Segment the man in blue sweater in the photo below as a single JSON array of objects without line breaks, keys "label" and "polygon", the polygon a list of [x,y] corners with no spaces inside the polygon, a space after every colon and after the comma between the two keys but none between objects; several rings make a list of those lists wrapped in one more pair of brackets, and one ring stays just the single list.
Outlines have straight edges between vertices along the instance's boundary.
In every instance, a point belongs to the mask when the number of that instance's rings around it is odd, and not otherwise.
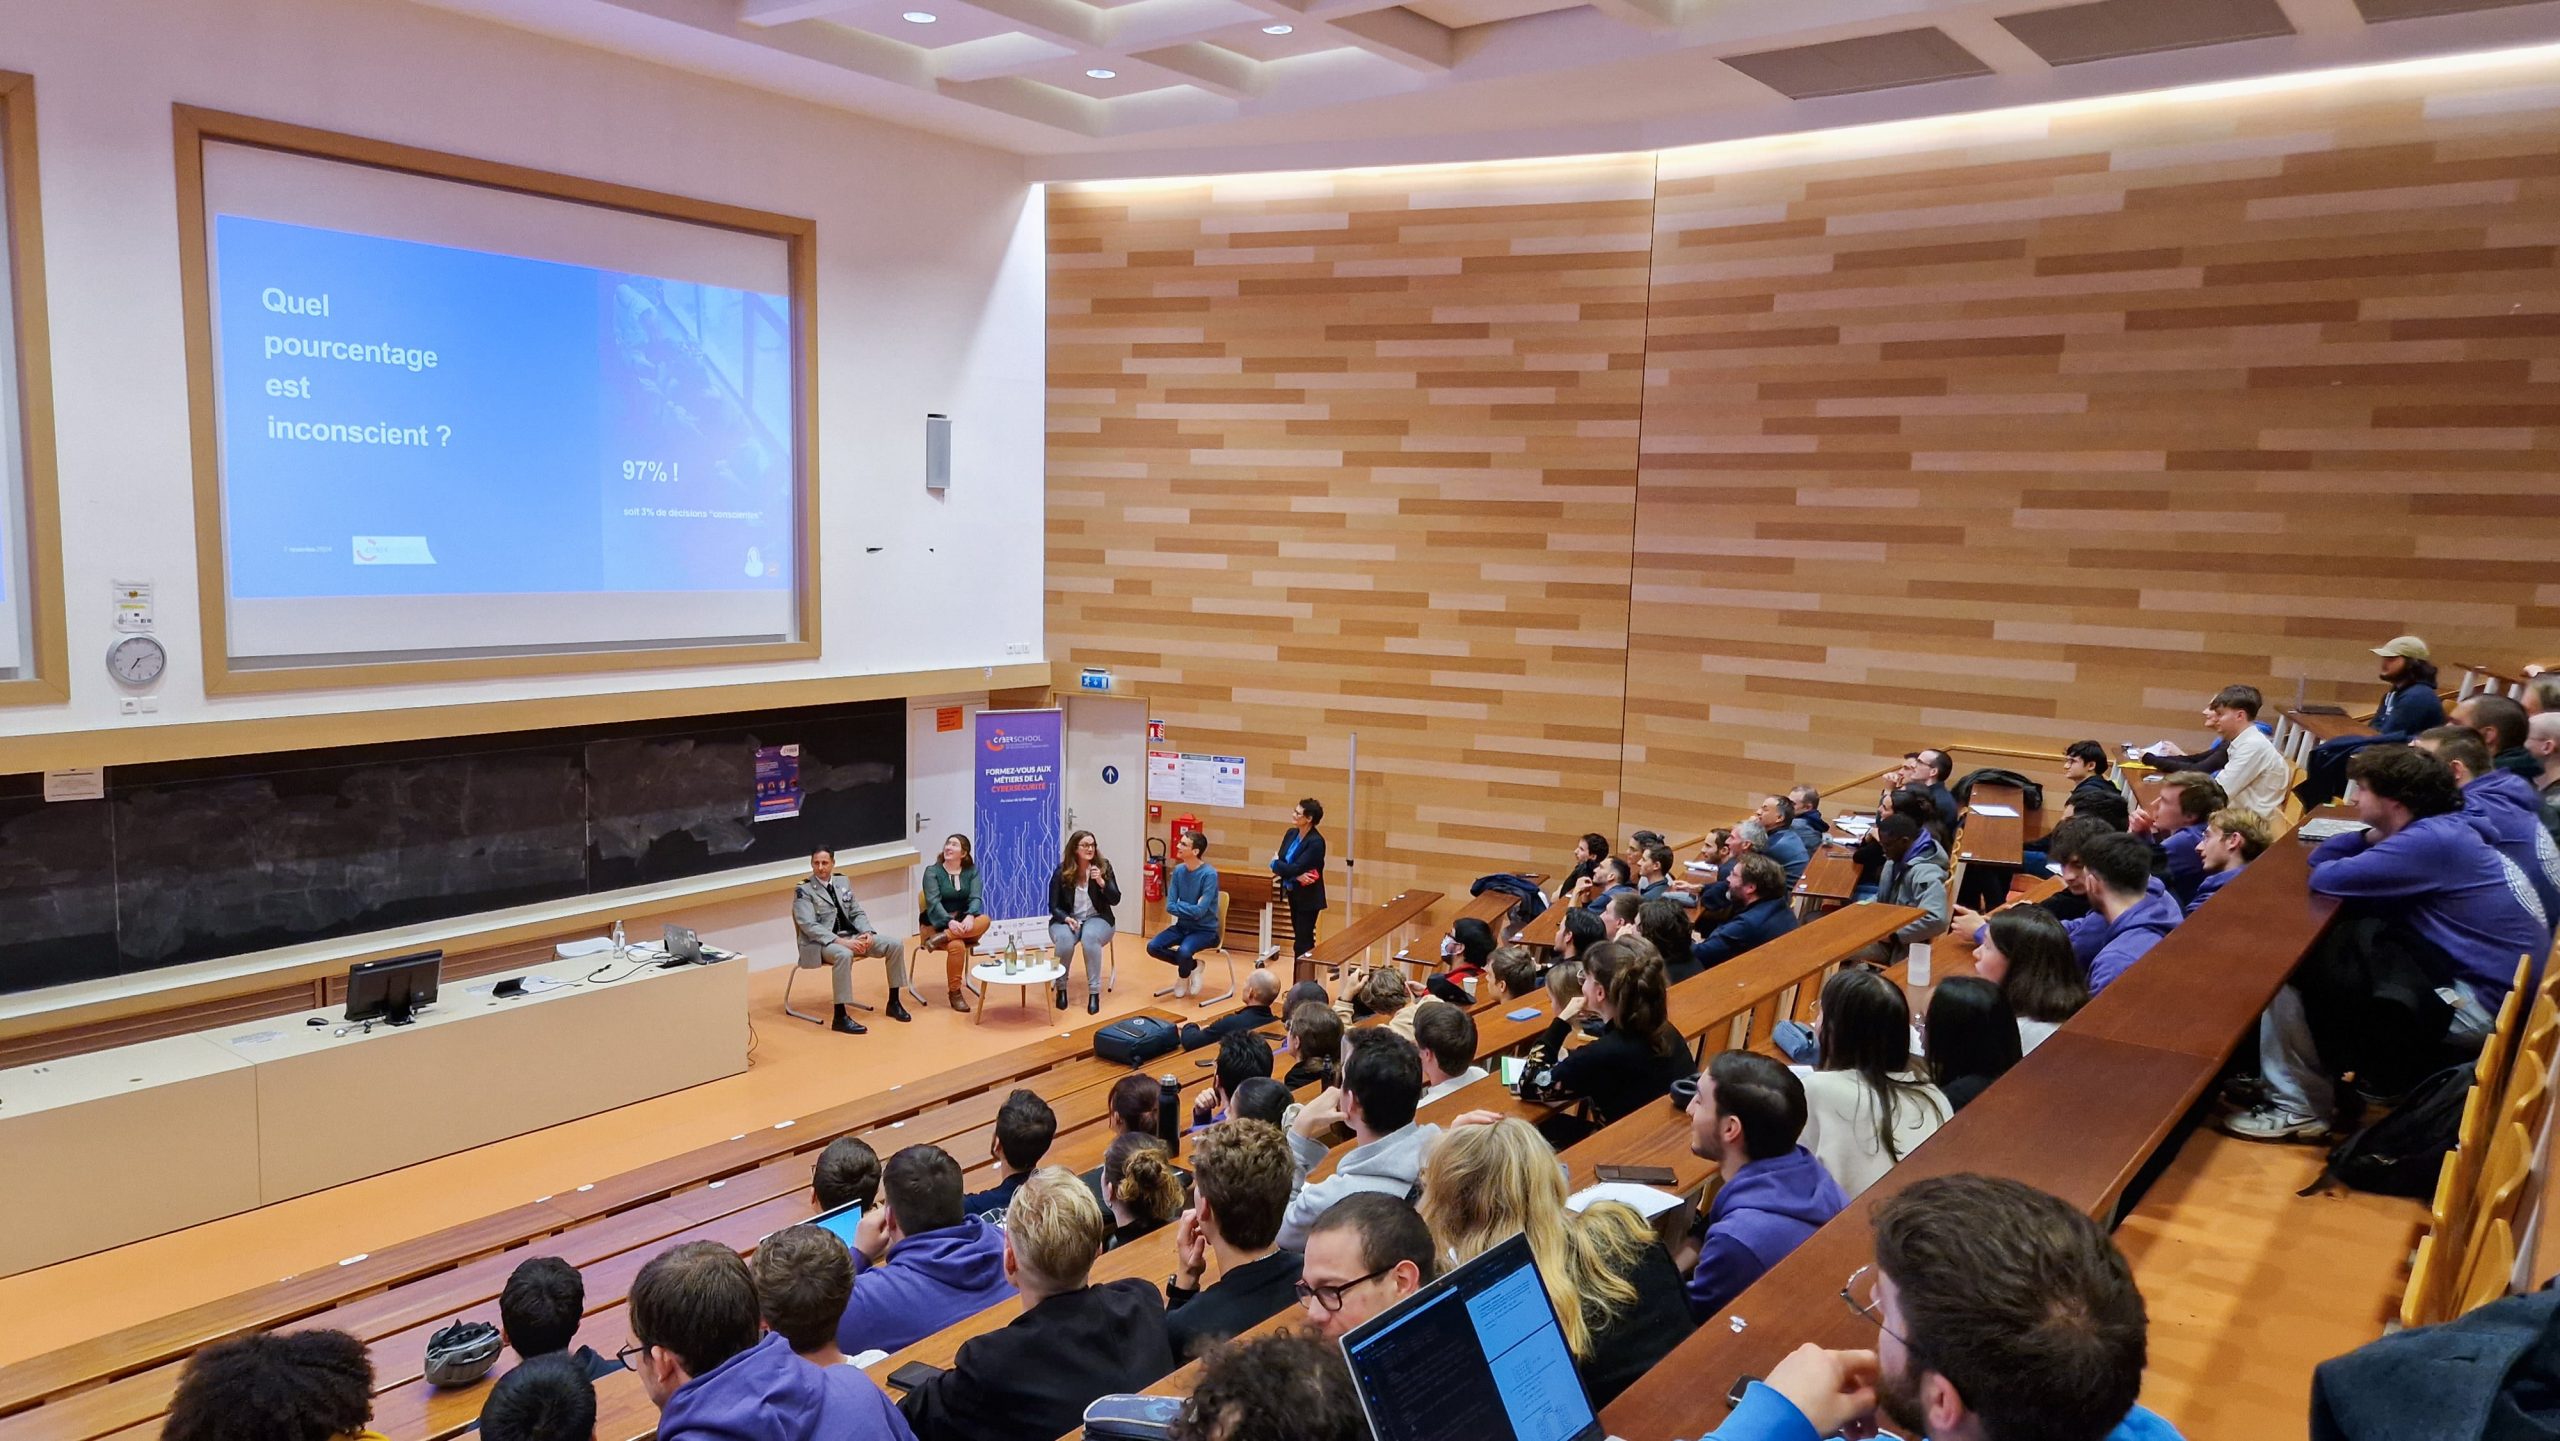
[{"label": "man in blue sweater", "polygon": [[758,1297],[747,1263],[725,1244],[703,1241],[679,1245],[650,1259],[631,1284],[626,1315],[635,1345],[623,1353],[661,1413],[656,1431],[659,1441],[913,1441],[913,1432],[896,1407],[862,1371],[849,1366],[815,1366],[795,1354],[783,1334],[761,1332]]},{"label": "man in blue sweater", "polygon": [[2560,852],[2540,822],[2538,794],[2530,783],[2510,770],[2495,768],[2483,735],[2455,724],[2424,732],[2414,743],[2445,761],[2463,790],[2463,814],[2499,854],[2517,867],[2532,885],[2547,919],[2560,920]]},{"label": "man in blue sweater", "polygon": [[1905,1436],[1971,1441],[2177,1441],[2165,1420],[2135,1404],[2147,1356],[2146,1311],[2128,1265],[2100,1226],[2073,1206],[2014,1180],[1959,1173],[1920,1180],[1874,1210],[1876,1265],[1859,1269],[1844,1292],[1850,1306],[1878,1329],[1874,1351],[1834,1351],[1804,1344],[1751,1386],[1723,1425],[1701,1441],[1807,1441],[1889,1425]]},{"label": "man in blue sweater", "polygon": [[1818,1160],[1798,1143],[1808,1115],[1802,1082],[1786,1064],[1746,1051],[1724,1051],[1712,1059],[1689,1107],[1693,1154],[1717,1165],[1721,1179],[1696,1248],[1686,1289],[1691,1314],[1703,1324],[1845,1207],[1848,1198]]},{"label": "man in blue sweater", "polygon": [[[2321,954],[2280,991],[2261,1019],[2259,1039],[2266,1100],[2221,1122],[2234,1135],[2257,1140],[2314,1139],[2326,1133],[2335,1105],[2335,1073],[2344,1069],[2404,1067],[2445,1041],[2472,1047],[2485,1036],[2524,956],[2540,956],[2551,945],[2552,929],[2528,880],[2492,848],[2462,812],[2462,795],[2452,769],[2428,751],[2407,745],[2363,749],[2350,764],[2349,777],[2360,784],[2355,807],[2369,829],[2331,838],[2311,855],[2311,891],[2346,903]],[[2316,1032],[2308,997],[2332,995],[2338,986],[2379,996],[2370,975],[2405,972],[2414,965],[2425,986],[2394,989],[2413,998],[2394,1034],[2376,1034],[2370,1014],[2328,1012],[2357,1022],[2352,1031],[2332,1020]],[[2357,952],[2330,965],[2341,936],[2354,937]]]},{"label": "man in blue sweater", "polygon": [[1004,1236],[999,1226],[966,1212],[959,1164],[945,1152],[933,1145],[916,1145],[895,1153],[883,1171],[881,1203],[862,1216],[853,1245],[854,1284],[838,1328],[839,1347],[850,1357],[867,1350],[895,1351],[1015,1293],[1004,1272]]},{"label": "man in blue sweater", "polygon": [[2086,874],[2085,891],[2092,913],[2064,925],[2089,967],[2089,990],[2094,996],[2133,965],[2185,918],[2182,905],[2151,876],[2151,850],[2144,840],[2121,831],[2095,835],[2080,847],[2077,859]]}]

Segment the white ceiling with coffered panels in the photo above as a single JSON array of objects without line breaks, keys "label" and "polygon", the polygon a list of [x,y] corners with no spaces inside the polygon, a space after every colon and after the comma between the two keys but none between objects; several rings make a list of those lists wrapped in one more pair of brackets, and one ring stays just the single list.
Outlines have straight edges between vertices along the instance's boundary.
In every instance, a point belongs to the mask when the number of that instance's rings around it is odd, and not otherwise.
[{"label": "white ceiling with coffered panels", "polygon": [[1078,178],[1453,160],[1642,149],[2545,42],[2560,41],[2559,0],[1578,0],[424,0],[420,1],[1023,154],[1035,178]]}]

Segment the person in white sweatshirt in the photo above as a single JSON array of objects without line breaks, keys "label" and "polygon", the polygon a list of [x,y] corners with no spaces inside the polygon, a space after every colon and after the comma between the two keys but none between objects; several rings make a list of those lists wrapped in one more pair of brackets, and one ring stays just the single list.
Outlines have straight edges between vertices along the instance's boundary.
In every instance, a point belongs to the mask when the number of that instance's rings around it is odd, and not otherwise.
[{"label": "person in white sweatshirt", "polygon": [[1816,1028],[1819,1060],[1814,1067],[1794,1067],[1805,1088],[1809,1117],[1799,1142],[1812,1153],[1853,1200],[1937,1130],[1954,1111],[1944,1094],[1913,1071],[1910,1052],[1910,1011],[1901,988],[1879,972],[1851,965],[1834,974],[1822,989]]},{"label": "person in white sweatshirt", "polygon": [[[1378,1192],[1406,1199],[1417,1185],[1430,1148],[1442,1132],[1438,1125],[1416,1123],[1414,1118],[1424,1086],[1419,1051],[1410,1040],[1380,1025],[1348,1033],[1341,1082],[1301,1107],[1291,1122],[1288,1141],[1296,1173],[1293,1194],[1283,1220],[1277,1244],[1285,1250],[1304,1251],[1310,1226],[1334,1203],[1355,1193]],[[1337,1123],[1350,1129],[1355,1142],[1324,1179],[1310,1182],[1308,1173],[1324,1161],[1330,1149],[1325,1138]]]}]

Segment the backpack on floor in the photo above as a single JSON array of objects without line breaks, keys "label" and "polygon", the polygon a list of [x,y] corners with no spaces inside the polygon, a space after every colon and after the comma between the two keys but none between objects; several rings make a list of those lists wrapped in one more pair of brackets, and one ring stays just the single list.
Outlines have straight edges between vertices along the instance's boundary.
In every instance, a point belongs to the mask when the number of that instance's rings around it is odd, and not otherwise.
[{"label": "backpack on floor", "polygon": [[1104,1061],[1135,1067],[1180,1048],[1180,1030],[1172,1023],[1156,1017],[1138,1016],[1116,1021],[1095,1032],[1094,1053]]},{"label": "backpack on floor", "polygon": [[2372,1193],[2426,1199],[2433,1195],[2444,1158],[2457,1144],[2461,1119],[2475,1067],[2469,1062],[2442,1069],[2418,1084],[2396,1108],[2334,1144],[2322,1173],[2298,1194],[2309,1196],[2323,1189],[2333,1179],[2351,1188]]}]

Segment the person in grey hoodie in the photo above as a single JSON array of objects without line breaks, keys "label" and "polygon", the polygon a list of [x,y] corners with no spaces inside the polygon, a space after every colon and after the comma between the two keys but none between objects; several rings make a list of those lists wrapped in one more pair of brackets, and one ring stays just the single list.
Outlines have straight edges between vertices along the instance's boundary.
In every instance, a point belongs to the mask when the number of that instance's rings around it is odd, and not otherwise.
[{"label": "person in grey hoodie", "polygon": [[1783,1062],[1746,1051],[1725,1051],[1712,1059],[1689,1107],[1694,1154],[1717,1165],[1722,1178],[1694,1251],[1686,1292],[1692,1317],[1706,1322],[1847,1205],[1847,1197],[1820,1162],[1798,1143],[1808,1117],[1803,1084]]},{"label": "person in grey hoodie", "polygon": [[[1334,1203],[1353,1194],[1376,1192],[1408,1199],[1417,1184],[1430,1148],[1442,1128],[1414,1121],[1424,1083],[1419,1051],[1411,1041],[1382,1025],[1363,1028],[1344,1037],[1351,1050],[1342,1068],[1342,1081],[1299,1109],[1287,1135],[1295,1171],[1292,1196],[1277,1241],[1282,1250],[1304,1251],[1310,1226]],[[1330,1150],[1324,1138],[1336,1124],[1349,1128],[1356,1142],[1324,1180],[1309,1181],[1309,1172],[1323,1161]]]},{"label": "person in grey hoodie", "polygon": [[2540,797],[2530,782],[2512,771],[2494,768],[2488,746],[2477,732],[2457,725],[2429,729],[2413,743],[2448,763],[2462,789],[2463,815],[2491,847],[2520,870],[2542,903],[2545,919],[2560,922],[2560,851],[2540,822]]},{"label": "person in grey hoodie", "polygon": [[795,1355],[784,1336],[761,1332],[757,1295],[747,1262],[723,1244],[705,1241],[679,1245],[649,1260],[630,1286],[627,1315],[635,1346],[625,1353],[660,1415],[659,1441],[914,1441],[912,1430],[883,1392],[860,1370],[847,1366],[817,1367]]},{"label": "person in grey hoodie", "polygon": [[1900,812],[1883,817],[1876,826],[1876,839],[1885,859],[1876,898],[1882,903],[1915,907],[1924,913],[1883,942],[1863,949],[1855,958],[1887,965],[1901,960],[1913,944],[1931,940],[1948,929],[1951,914],[1948,884],[1948,855],[1934,833]]},{"label": "person in grey hoodie", "polygon": [[882,1175],[882,1202],[861,1217],[851,1249],[855,1272],[851,1297],[837,1328],[839,1346],[849,1357],[867,1350],[896,1351],[1015,1293],[1004,1272],[1004,1237],[998,1226],[965,1212],[961,1170],[955,1160],[937,1146],[917,1144],[893,1154]]}]

